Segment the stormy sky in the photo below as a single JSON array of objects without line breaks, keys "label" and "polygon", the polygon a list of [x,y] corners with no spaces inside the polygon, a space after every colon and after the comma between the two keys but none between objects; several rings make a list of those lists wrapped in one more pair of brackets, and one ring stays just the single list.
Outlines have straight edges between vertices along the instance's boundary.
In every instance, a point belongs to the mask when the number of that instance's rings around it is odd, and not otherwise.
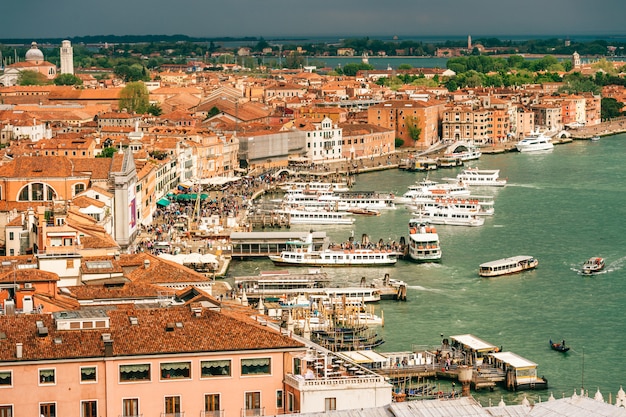
[{"label": "stormy sky", "polygon": [[390,0],[108,0],[61,0],[54,2],[47,0],[7,1],[0,10],[0,38],[61,38],[91,35],[168,35],[180,34],[196,37],[282,37],[383,36],[417,37],[440,36],[552,36],[556,37],[606,35],[626,35],[626,0],[620,0]]}]

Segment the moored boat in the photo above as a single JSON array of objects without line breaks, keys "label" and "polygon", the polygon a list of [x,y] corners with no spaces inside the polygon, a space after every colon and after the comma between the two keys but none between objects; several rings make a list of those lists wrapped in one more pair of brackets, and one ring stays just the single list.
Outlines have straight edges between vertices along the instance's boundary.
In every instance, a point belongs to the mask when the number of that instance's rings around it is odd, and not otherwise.
[{"label": "moored boat", "polygon": [[531,256],[523,255],[508,258],[504,258],[481,264],[479,267],[479,275],[483,277],[491,277],[512,274],[536,268],[538,264],[538,260]]},{"label": "moored boat", "polygon": [[505,186],[508,180],[499,178],[499,169],[488,169],[466,168],[459,173],[456,178],[446,180],[453,181],[457,181],[470,186]]},{"label": "moored boat", "polygon": [[293,244],[295,242],[287,242],[288,247],[287,250],[281,251],[279,255],[270,255],[269,258],[277,265],[310,266],[332,266],[336,267],[359,266],[388,266],[397,264],[397,256],[396,252],[386,249],[355,248],[343,249],[332,249],[327,247],[320,250],[313,250],[312,245],[312,235],[309,234],[306,241]]},{"label": "moored boat", "polygon": [[545,151],[553,149],[554,145],[551,141],[551,139],[539,131],[535,131],[525,137],[520,141],[516,143],[516,149],[520,152],[530,152]]},{"label": "moored boat", "polygon": [[274,212],[285,216],[290,224],[328,225],[349,225],[353,224],[355,220],[348,211],[337,211],[318,209],[286,209],[284,210],[277,210]]},{"label": "moored boat", "polygon": [[603,258],[599,257],[592,257],[585,262],[582,267],[582,273],[588,275],[599,272],[603,270],[605,266],[605,262]]}]

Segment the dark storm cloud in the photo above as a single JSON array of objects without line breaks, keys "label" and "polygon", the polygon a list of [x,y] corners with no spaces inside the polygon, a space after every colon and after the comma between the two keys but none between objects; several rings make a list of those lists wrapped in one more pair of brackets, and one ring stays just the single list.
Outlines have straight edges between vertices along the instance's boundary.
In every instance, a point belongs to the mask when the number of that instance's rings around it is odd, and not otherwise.
[{"label": "dark storm cloud", "polygon": [[623,23],[626,7],[624,0],[528,0],[521,1],[503,0],[441,0],[433,1],[411,0],[225,0],[220,2],[213,0],[106,0],[102,1],[64,0],[53,2],[44,0],[3,3],[0,22],[0,38],[70,37],[87,35],[182,34],[193,36],[229,36],[378,35],[415,35],[419,36],[440,35],[565,35],[588,34],[626,34],[626,29]]}]

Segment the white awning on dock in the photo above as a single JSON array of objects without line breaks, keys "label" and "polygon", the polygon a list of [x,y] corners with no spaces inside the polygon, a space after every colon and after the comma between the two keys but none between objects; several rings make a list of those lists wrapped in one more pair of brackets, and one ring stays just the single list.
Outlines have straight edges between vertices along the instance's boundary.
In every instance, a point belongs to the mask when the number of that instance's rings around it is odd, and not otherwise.
[{"label": "white awning on dock", "polygon": [[338,353],[337,352],[337,356],[343,357],[347,359],[352,362],[359,364],[367,364],[378,363],[383,364],[387,362],[388,358],[372,350],[361,350],[359,351],[346,351]]},{"label": "white awning on dock", "polygon": [[531,368],[536,368],[537,364],[518,355],[512,352],[496,352],[496,353],[489,354],[498,361],[505,363],[512,367],[516,369]]},{"label": "white awning on dock", "polygon": [[462,345],[468,349],[474,351],[479,352],[483,352],[496,351],[497,347],[494,345],[476,337],[470,334],[451,336],[450,335],[450,339]]}]

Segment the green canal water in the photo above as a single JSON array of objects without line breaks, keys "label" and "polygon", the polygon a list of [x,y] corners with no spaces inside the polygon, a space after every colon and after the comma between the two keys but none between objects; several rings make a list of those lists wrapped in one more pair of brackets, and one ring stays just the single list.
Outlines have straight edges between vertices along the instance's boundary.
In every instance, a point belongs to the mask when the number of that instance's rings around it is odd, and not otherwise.
[{"label": "green canal water", "polygon": [[[363,276],[368,282],[387,273],[408,283],[408,302],[381,301],[376,307],[378,314],[384,310],[385,326],[376,330],[385,340],[379,351],[404,351],[416,346],[434,347],[440,344],[441,337],[469,333],[537,363],[539,375],[549,379],[549,390],[512,393],[502,390],[473,393],[484,404],[497,404],[502,396],[507,404],[519,403],[525,394],[532,400],[546,400],[551,393],[556,397],[569,396],[584,387],[592,397],[599,387],[606,400],[626,382],[626,366],[623,355],[626,351],[626,192],[626,135],[622,134],[595,142],[579,141],[557,146],[550,153],[532,154],[511,153],[485,156],[470,165],[485,169],[499,169],[501,177],[509,178],[505,188],[473,187],[473,195],[494,195],[495,213],[480,227],[438,226],[443,256],[441,264],[419,264],[403,261],[389,268],[328,268],[327,272],[337,284],[358,284]],[[372,240],[398,240],[406,235],[410,211],[399,205],[397,210],[386,211],[377,217],[359,217],[353,226],[315,227],[326,232],[334,242],[341,242],[367,233]],[[354,190],[389,191],[400,194],[426,174],[390,170],[358,175]],[[477,276],[478,264],[492,260],[522,254],[535,256],[539,261],[538,269],[515,275],[488,279]],[[228,276],[253,274],[255,269],[274,270],[270,260],[234,262]],[[591,256],[604,256],[607,266],[602,273],[590,277],[579,274],[582,263]],[[564,355],[549,348],[549,339],[565,341],[572,349]],[[436,180],[457,175],[459,168],[429,172],[429,178]]]}]

